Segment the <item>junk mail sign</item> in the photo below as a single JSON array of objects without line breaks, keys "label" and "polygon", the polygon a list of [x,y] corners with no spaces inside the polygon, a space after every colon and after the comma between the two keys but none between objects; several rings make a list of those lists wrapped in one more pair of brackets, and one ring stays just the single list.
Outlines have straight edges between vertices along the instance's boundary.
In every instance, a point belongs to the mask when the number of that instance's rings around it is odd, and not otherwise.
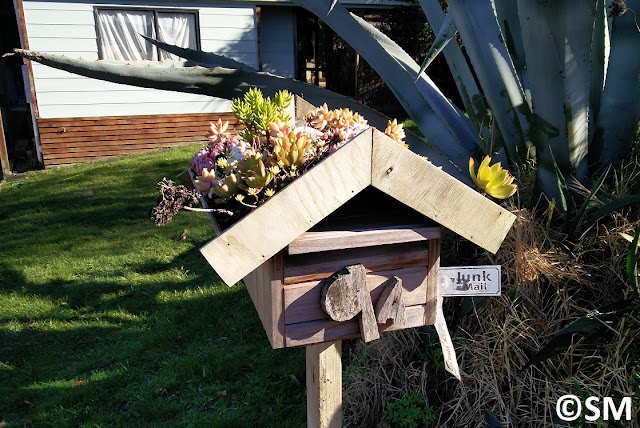
[{"label": "junk mail sign", "polygon": [[439,294],[446,297],[461,296],[501,296],[501,266],[474,266],[472,267],[440,267],[439,274]]}]

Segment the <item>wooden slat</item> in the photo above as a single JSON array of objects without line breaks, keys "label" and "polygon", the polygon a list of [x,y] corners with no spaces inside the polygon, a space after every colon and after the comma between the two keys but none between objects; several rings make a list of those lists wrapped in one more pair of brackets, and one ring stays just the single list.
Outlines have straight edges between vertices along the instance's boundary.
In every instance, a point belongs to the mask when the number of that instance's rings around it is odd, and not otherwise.
[{"label": "wooden slat", "polygon": [[185,139],[179,139],[178,141],[172,142],[156,142],[136,140],[130,140],[127,142],[136,142],[131,144],[121,144],[105,146],[90,146],[88,145],[75,147],[55,148],[48,147],[44,148],[45,155],[51,155],[75,153],[82,154],[93,152],[121,150],[146,149],[151,149],[159,147],[170,147],[193,143],[193,141],[185,141]]},{"label": "wooden slat", "polygon": [[152,115],[120,116],[81,117],[65,118],[43,118],[38,120],[38,125],[46,128],[64,126],[69,123],[77,124],[77,126],[88,125],[114,125],[150,123],[191,122],[195,120],[202,120],[208,122],[222,118],[223,121],[235,119],[232,113],[198,113],[196,114],[174,114],[168,115],[164,114]]},{"label": "wooden slat", "polygon": [[123,145],[121,146],[106,148],[97,147],[96,150],[90,151],[81,151],[79,152],[73,151],[58,153],[50,153],[45,150],[43,153],[45,160],[51,160],[69,158],[82,158],[90,156],[103,156],[140,153],[146,152],[155,149],[165,147],[174,147],[192,143],[187,141],[179,141],[172,143],[168,142],[164,143],[140,145],[136,147]]},{"label": "wooden slat", "polygon": [[[101,125],[79,126],[70,126],[66,125],[40,129],[40,134],[48,136],[67,134],[82,135],[99,131],[105,135],[118,135],[118,133],[130,132],[140,130],[161,130],[167,128],[180,132],[196,129],[200,132],[208,132],[210,127],[209,122],[199,121],[182,122],[172,123],[168,122],[150,123],[142,123],[130,125]],[[229,124],[228,129],[231,133],[237,125]]]},{"label": "wooden slat", "polygon": [[342,341],[307,346],[306,351],[307,424],[307,428],[342,428]]},{"label": "wooden slat", "polygon": [[8,156],[8,152],[6,144],[3,121],[0,113],[0,165],[2,172],[2,176],[6,178],[11,172],[11,170]]},{"label": "wooden slat", "polygon": [[417,241],[440,238],[441,232],[441,227],[420,225],[406,225],[402,226],[391,226],[375,228],[356,228],[345,230],[323,231],[307,231],[286,247],[289,254],[300,254],[335,250],[340,249],[365,247]]},{"label": "wooden slat", "polygon": [[113,155],[105,155],[101,156],[90,156],[79,158],[65,158],[52,160],[45,163],[45,168],[49,168],[57,166],[68,165],[77,163],[82,162],[95,160],[106,159],[113,157]]},{"label": "wooden slat", "polygon": [[372,174],[372,185],[426,216],[493,253],[497,251],[515,219],[514,215],[436,167],[426,160],[401,146],[379,131],[374,130],[373,139]]},{"label": "wooden slat", "polygon": [[[357,319],[344,322],[340,322],[329,320],[314,321],[289,325],[285,326],[286,340],[287,347],[304,346],[312,344],[357,337],[360,335],[359,328],[359,324]],[[424,325],[425,315],[425,305],[406,306],[407,323],[403,325],[392,323],[382,324],[378,324],[378,328],[381,333],[387,331],[398,330],[413,327],[418,327]]]},{"label": "wooden slat", "polygon": [[232,285],[286,246],[298,236],[306,231],[365,188],[371,184],[371,130],[368,130],[309,170],[300,178],[294,181],[274,196],[258,209],[252,212],[219,236],[201,248],[201,252],[225,283]]},{"label": "wooden slat", "polygon": [[[292,324],[309,321],[325,319],[330,318],[320,305],[321,289],[319,281],[312,281],[284,287],[284,300],[285,324]],[[374,306],[385,288],[381,286],[388,280],[396,274],[402,281],[404,303],[408,306],[420,304],[425,304],[427,293],[427,267],[411,269],[397,270],[366,275],[367,283]]]},{"label": "wooden slat", "polygon": [[[201,136],[186,136],[184,137],[175,137],[157,138],[146,140],[125,140],[125,139],[109,141],[100,141],[99,147],[103,147],[107,150],[109,146],[120,146],[132,144],[156,144],[164,142],[183,142],[191,144],[197,142],[202,142],[204,143],[209,141]],[[74,151],[71,149],[87,147],[97,148],[96,140],[86,140],[81,142],[61,143],[47,143],[43,144],[43,149],[70,149],[67,151]]]},{"label": "wooden slat", "polygon": [[54,145],[75,142],[81,142],[93,141],[95,145],[99,141],[118,141],[141,140],[149,140],[175,138],[195,137],[206,140],[206,133],[199,130],[187,130],[174,132],[170,127],[166,129],[152,130],[145,129],[134,132],[124,132],[114,135],[104,135],[98,132],[87,133],[83,135],[62,133],[55,136],[50,136],[56,134],[50,134],[43,139],[48,145]]},{"label": "wooden slat", "polygon": [[282,275],[282,253],[278,253],[245,277],[244,281],[258,313],[271,345],[274,349],[285,347],[284,332],[283,290]]},{"label": "wooden slat", "polygon": [[320,253],[312,253],[285,257],[284,266],[284,281],[286,285],[304,282],[318,281],[327,277],[346,266],[354,264],[364,264],[367,273],[382,272],[393,270],[428,266],[428,243],[424,241],[419,241],[414,243],[395,244],[385,246],[342,250]]},{"label": "wooden slat", "polygon": [[439,280],[440,256],[441,244],[441,239],[429,240],[429,261],[427,281],[426,300],[425,325],[434,325],[435,321],[438,289],[440,287]]}]

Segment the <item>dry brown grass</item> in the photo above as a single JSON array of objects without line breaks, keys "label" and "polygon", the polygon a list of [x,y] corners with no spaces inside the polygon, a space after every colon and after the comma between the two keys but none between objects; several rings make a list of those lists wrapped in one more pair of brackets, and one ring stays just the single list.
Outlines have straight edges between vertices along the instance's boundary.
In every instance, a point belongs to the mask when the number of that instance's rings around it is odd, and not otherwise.
[{"label": "dry brown grass", "polygon": [[386,333],[378,340],[367,343],[360,340],[351,342],[350,357],[346,368],[343,398],[344,414],[344,427],[372,427],[381,420],[385,406],[393,398],[399,399],[405,394],[413,392],[427,397],[433,385],[429,383],[428,367],[420,357],[420,353],[423,342],[415,328]]},{"label": "dry brown grass", "polygon": [[[440,415],[437,426],[464,427],[485,427],[483,410],[492,412],[505,427],[546,427],[554,425],[556,399],[565,394],[623,397],[638,394],[638,387],[629,384],[636,361],[631,361],[631,354],[639,349],[640,322],[632,317],[625,317],[616,324],[610,324],[606,337],[598,339],[577,336],[567,351],[524,370],[527,362],[546,344],[555,332],[592,310],[633,296],[625,275],[628,242],[620,236],[620,231],[631,235],[640,224],[640,213],[637,208],[612,215],[591,230],[578,245],[569,243],[558,227],[548,227],[546,218],[527,209],[510,206],[510,210],[517,215],[517,221],[496,256],[475,249],[465,256],[458,241],[452,246],[443,241],[443,265],[470,264],[499,264],[503,268],[502,297],[486,299],[469,314],[461,317],[459,299],[447,299],[444,312],[455,319],[450,326],[462,374],[462,383],[422,359],[425,342],[415,330],[383,335],[378,342],[355,344],[348,364],[344,398],[346,426],[375,426],[388,402],[410,392],[423,394]],[[604,200],[640,191],[640,169],[637,162],[630,162],[601,193]],[[634,423],[638,423],[638,403],[634,403]]]},{"label": "dry brown grass", "polygon": [[561,237],[542,225],[536,216],[529,211],[512,208],[518,218],[497,256],[486,255],[486,262],[503,265],[503,296],[486,301],[461,321],[459,336],[467,338],[457,349],[464,380],[460,383],[448,380],[452,393],[442,409],[450,426],[484,426],[482,410],[489,410],[507,427],[544,427],[553,425],[555,413],[555,400],[563,394],[579,394],[580,390],[599,396],[627,396],[633,393],[628,383],[632,368],[626,356],[638,330],[638,323],[611,325],[608,340],[594,344],[576,336],[575,341],[566,352],[522,371],[528,360],[547,343],[552,334],[591,310],[631,295],[624,278],[624,263],[627,245],[617,232],[632,230],[635,225],[620,215],[614,222],[615,226],[608,228],[598,227],[577,247],[570,251],[558,244]]}]

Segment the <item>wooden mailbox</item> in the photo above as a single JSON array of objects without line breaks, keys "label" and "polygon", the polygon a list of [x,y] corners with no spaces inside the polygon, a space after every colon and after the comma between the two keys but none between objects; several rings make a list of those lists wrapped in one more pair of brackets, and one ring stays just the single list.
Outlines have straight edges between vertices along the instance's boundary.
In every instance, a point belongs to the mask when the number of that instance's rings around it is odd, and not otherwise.
[{"label": "wooden mailbox", "polygon": [[375,129],[368,129],[277,193],[272,198],[202,247],[201,252],[227,285],[232,285],[244,279],[271,344],[275,348],[307,345],[353,337],[359,334],[357,321],[336,322],[329,318],[320,306],[321,280],[348,265],[362,263],[367,271],[366,280],[374,306],[382,290],[380,285],[394,275],[402,279],[403,296],[407,309],[407,324],[379,324],[380,331],[433,324],[438,275],[441,227],[448,228],[491,252],[497,251],[515,217],[499,206]]},{"label": "wooden mailbox", "polygon": [[[306,346],[307,420],[311,427],[341,427],[341,340],[357,336],[372,337],[383,331],[434,324],[436,320],[441,234],[443,226],[493,253],[497,251],[516,217],[421,157],[374,129],[369,128],[282,189],[265,203],[222,232],[212,217],[218,236],[200,249],[202,253],[224,282],[230,286],[243,279],[254,303],[272,348]],[[374,307],[380,302],[377,319],[369,310],[366,327],[361,326],[362,319],[330,316],[326,305],[327,283],[345,270],[350,274],[358,272],[358,294],[349,294],[345,305]],[[311,108],[296,96],[295,104],[296,118],[301,119]],[[394,305],[398,316],[398,300],[402,314],[389,322],[385,311]]]}]

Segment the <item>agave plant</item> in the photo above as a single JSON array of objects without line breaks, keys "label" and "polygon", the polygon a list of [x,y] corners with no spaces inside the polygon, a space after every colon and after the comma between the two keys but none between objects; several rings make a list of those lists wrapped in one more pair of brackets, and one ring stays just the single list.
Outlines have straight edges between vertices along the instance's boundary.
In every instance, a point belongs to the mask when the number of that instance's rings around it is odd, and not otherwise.
[{"label": "agave plant", "polygon": [[[620,0],[541,1],[537,0],[451,0],[449,13],[445,16],[438,0],[418,0],[432,28],[440,29],[427,63],[440,51],[445,56],[463,101],[466,115],[444,96],[424,71],[428,64],[419,65],[393,41],[362,19],[347,11],[338,1],[314,0],[293,0],[299,5],[316,14],[361,55],[385,81],[428,140],[430,147],[418,145],[415,139],[408,138],[409,147],[460,178],[459,170],[466,170],[468,159],[478,153],[492,155],[503,150],[498,156],[503,162],[517,167],[528,156],[536,161],[538,188],[550,198],[561,198],[560,183],[574,176],[583,181],[588,179],[590,169],[609,164],[618,165],[631,147],[640,116],[640,56],[633,54],[640,44],[640,36],[632,13],[621,14]],[[180,48],[154,41],[161,48],[211,69],[205,70],[199,67],[175,67],[171,73],[150,67],[71,59],[54,55],[20,51],[25,57],[72,72],[120,83],[233,98],[251,86],[260,87],[266,95],[274,95],[278,89],[287,89],[318,105],[324,102],[350,108],[366,116],[372,125],[384,131],[388,118],[347,98],[307,84],[258,72],[247,66],[219,55]],[[450,41],[458,32],[469,56],[469,64],[455,40]],[[628,8],[640,11],[640,0],[627,0]],[[459,169],[452,168],[447,159]]]}]

